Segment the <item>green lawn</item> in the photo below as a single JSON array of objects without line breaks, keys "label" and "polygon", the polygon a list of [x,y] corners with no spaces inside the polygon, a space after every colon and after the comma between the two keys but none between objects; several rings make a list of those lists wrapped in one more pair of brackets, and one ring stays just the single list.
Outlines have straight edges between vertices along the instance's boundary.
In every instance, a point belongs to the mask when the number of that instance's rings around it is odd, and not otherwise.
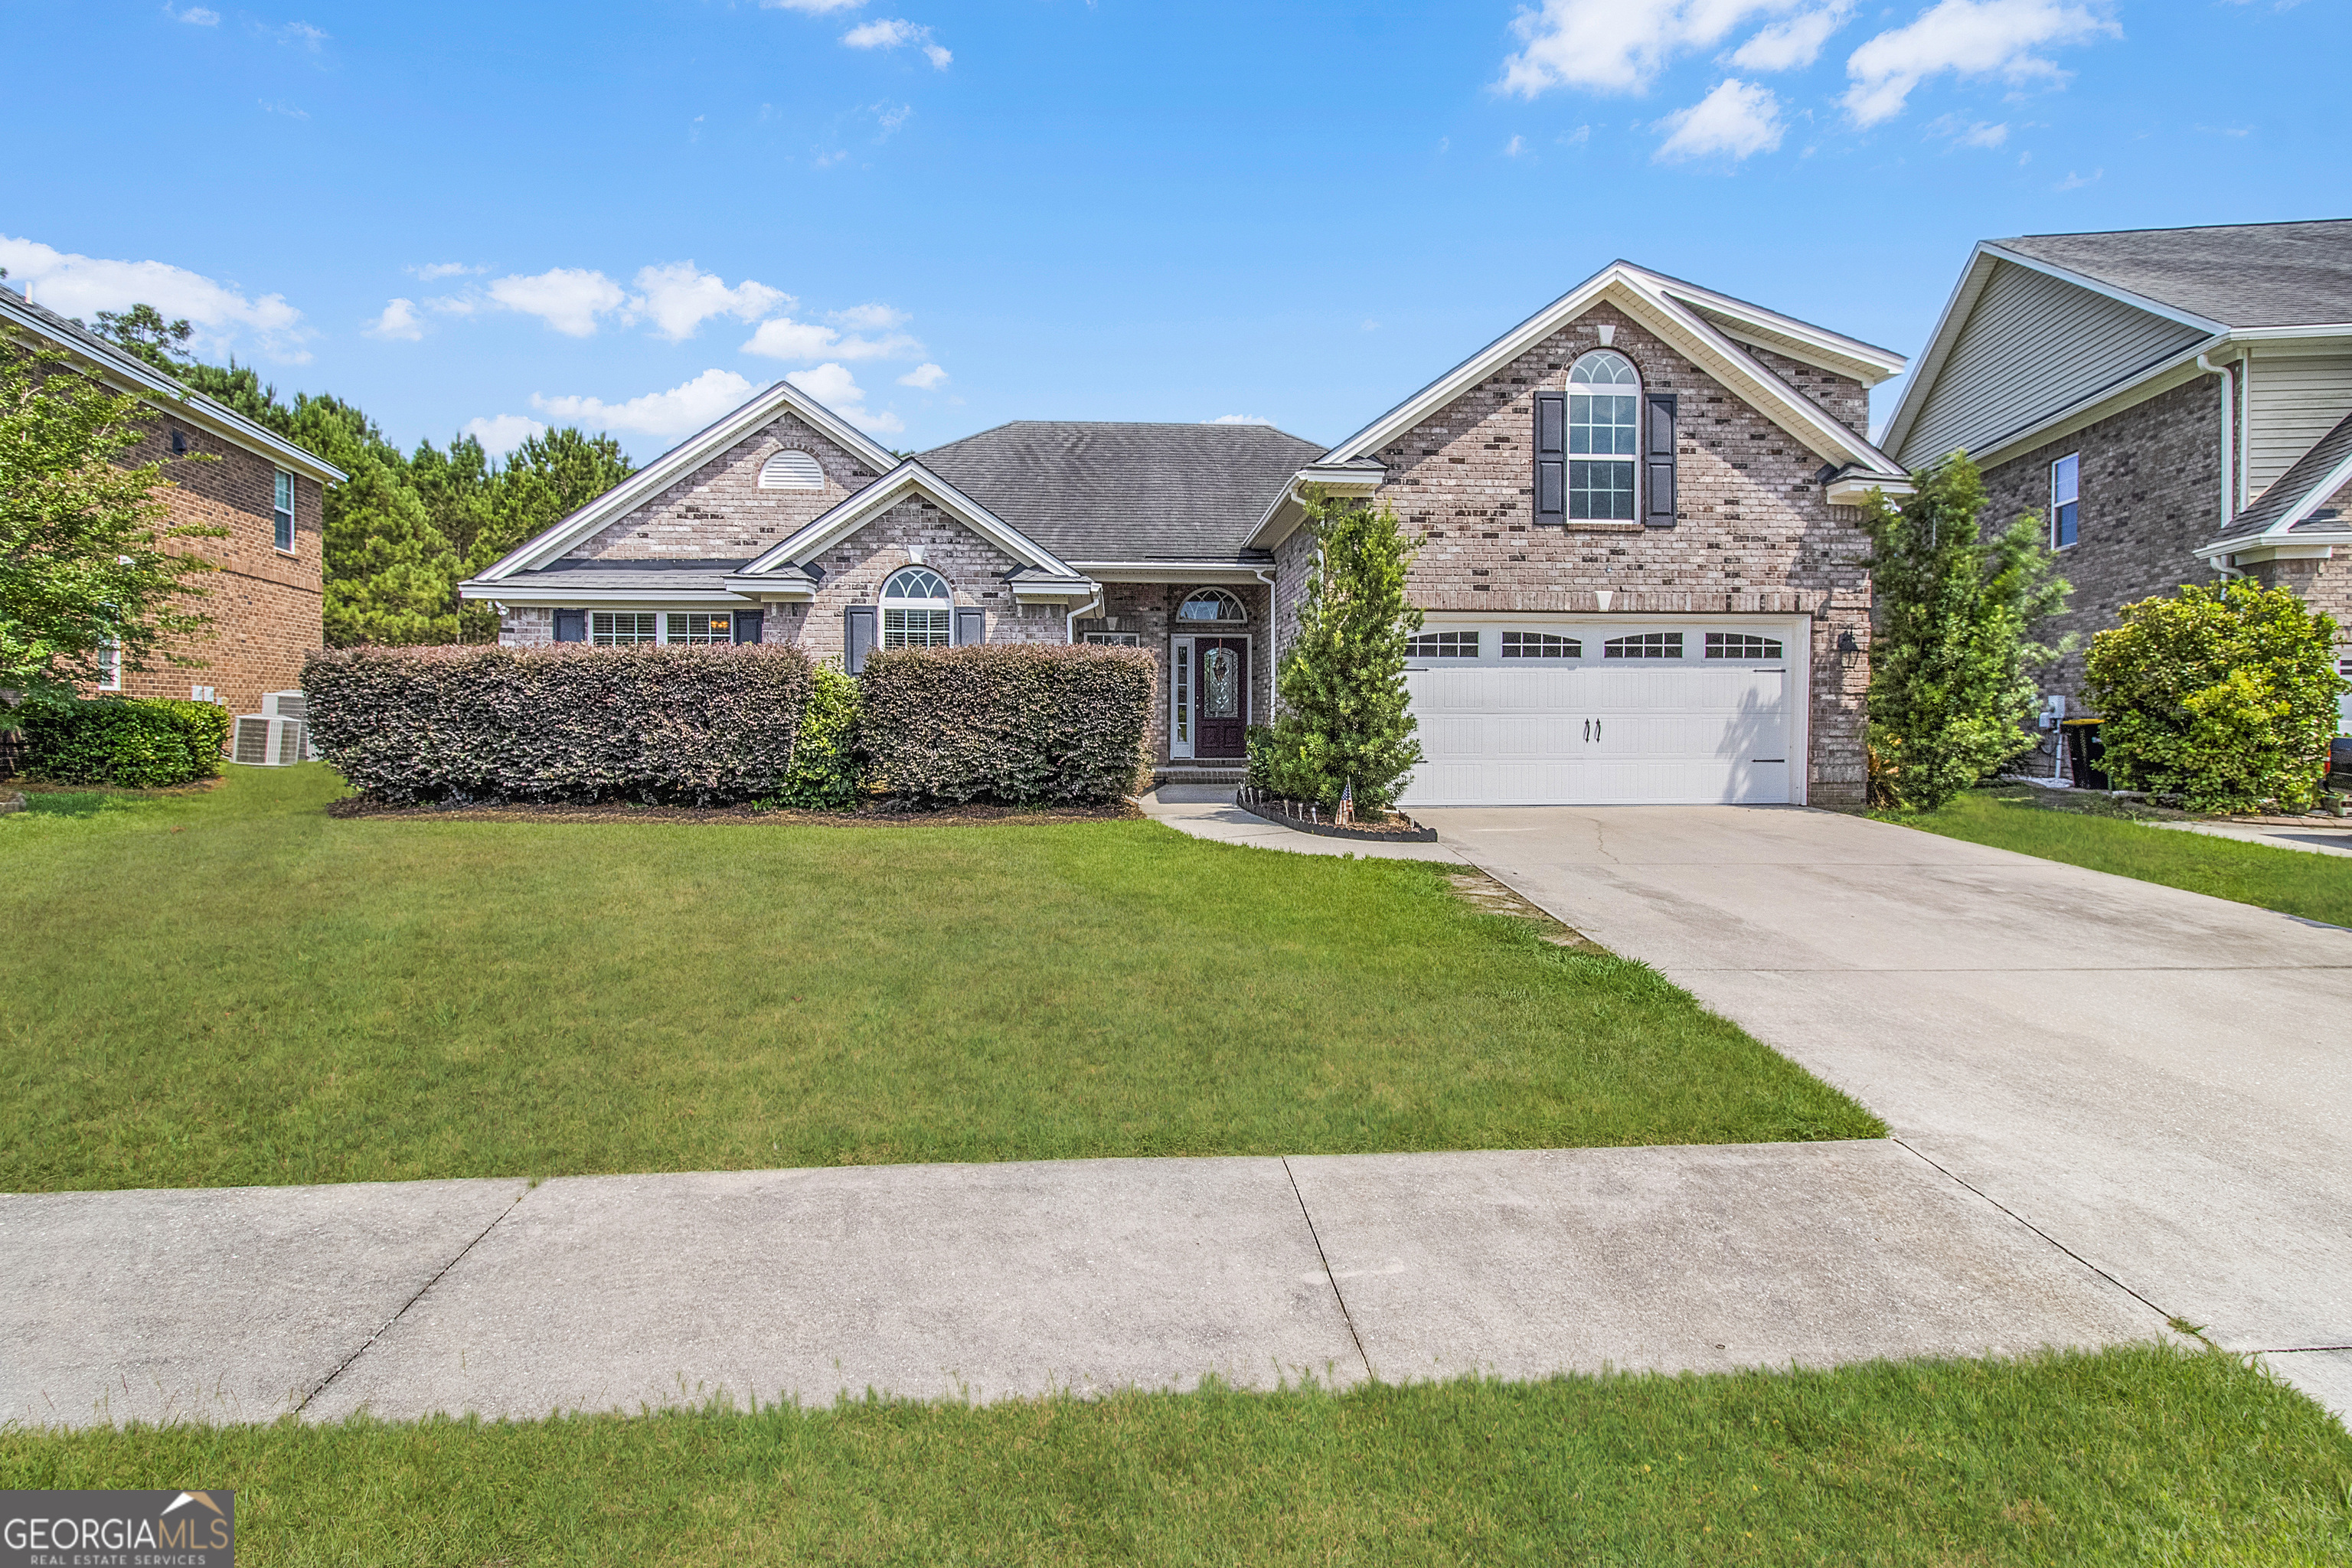
[{"label": "green lawn", "polygon": [[66,1435],[0,1430],[0,1476],[14,1488],[201,1487],[236,1489],[241,1563],[1202,1563],[1857,1564],[1985,1568],[1999,1564],[2340,1564],[2352,1560],[2352,1437],[2315,1405],[2222,1354],[2140,1347],[2032,1359],[1882,1363],[1821,1372],[1372,1386],[1348,1393],[1139,1394],[969,1406],[887,1404],[493,1424],[133,1427]]},{"label": "green lawn", "polygon": [[2189,890],[2337,925],[2352,926],[2352,860],[2143,826],[2106,802],[2076,805],[2061,797],[2054,804],[2031,786],[2006,786],[1968,792],[1937,813],[1881,815],[1883,819],[1965,840]]},{"label": "green lawn", "polygon": [[340,782],[319,767],[237,771],[215,792],[152,799],[37,795],[37,811],[0,818],[0,922],[9,963],[0,1006],[8,1092],[0,1098],[0,1191],[1097,1156],[1606,1145],[1877,1136],[1876,1120],[1636,963],[1549,947],[1517,921],[1468,909],[1430,867],[1281,855],[1203,844],[1145,821],[974,826],[331,819],[322,809]]}]

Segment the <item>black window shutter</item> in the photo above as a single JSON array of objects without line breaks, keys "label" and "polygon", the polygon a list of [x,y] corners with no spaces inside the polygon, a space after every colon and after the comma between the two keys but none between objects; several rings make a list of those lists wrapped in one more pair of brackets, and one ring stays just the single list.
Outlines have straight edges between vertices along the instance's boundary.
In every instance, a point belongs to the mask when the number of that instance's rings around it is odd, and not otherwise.
[{"label": "black window shutter", "polygon": [[1538,391],[1534,395],[1535,428],[1534,521],[1538,524],[1565,524],[1566,437],[1564,393]]},{"label": "black window shutter", "polygon": [[762,641],[763,610],[738,610],[733,615],[733,640],[738,644],[757,644]]},{"label": "black window shutter", "polygon": [[1645,489],[1644,523],[1649,527],[1670,528],[1676,524],[1676,430],[1677,394],[1651,392],[1647,396],[1648,413],[1645,449]]},{"label": "black window shutter", "polygon": [[956,646],[976,645],[984,641],[984,612],[982,608],[959,606],[954,609],[954,642]]},{"label": "black window shutter", "polygon": [[877,605],[851,605],[845,608],[845,632],[844,658],[845,667],[851,675],[862,674],[867,657],[876,644]]},{"label": "black window shutter", "polygon": [[554,640],[558,642],[584,643],[586,639],[586,611],[583,609],[557,609],[554,613]]}]

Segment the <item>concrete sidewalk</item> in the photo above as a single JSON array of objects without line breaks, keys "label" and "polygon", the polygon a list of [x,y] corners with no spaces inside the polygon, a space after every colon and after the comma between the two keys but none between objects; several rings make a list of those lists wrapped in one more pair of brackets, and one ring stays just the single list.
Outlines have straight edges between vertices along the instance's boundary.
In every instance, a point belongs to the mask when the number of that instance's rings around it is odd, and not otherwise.
[{"label": "concrete sidewalk", "polygon": [[0,1196],[0,1420],[67,1426],[127,1419],[234,1421],[472,1412],[498,1416],[864,1393],[996,1398],[1063,1388],[1190,1387],[1210,1373],[1242,1385],[1620,1369],[1699,1370],[2093,1345],[2162,1335],[2158,1315],[1897,1143],[1861,1142],[1496,1153],[1059,1162],[631,1176],[221,1190]]},{"label": "concrete sidewalk", "polygon": [[1144,814],[1186,835],[1207,840],[1301,854],[1375,858],[1401,858],[1464,864],[1461,855],[1439,843],[1384,844],[1318,836],[1281,826],[1235,806],[1230,786],[1165,784],[1138,798]]}]

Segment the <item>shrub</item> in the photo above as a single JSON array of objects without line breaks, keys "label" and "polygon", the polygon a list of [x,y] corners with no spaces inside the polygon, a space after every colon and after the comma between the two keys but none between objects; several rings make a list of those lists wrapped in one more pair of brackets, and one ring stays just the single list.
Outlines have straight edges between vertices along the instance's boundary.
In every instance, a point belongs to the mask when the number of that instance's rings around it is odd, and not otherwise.
[{"label": "shrub", "polygon": [[1146,744],[1156,661],[1140,649],[1085,646],[1003,644],[883,651],[869,658],[863,679],[862,747],[890,789],[924,803],[989,801],[1014,805],[1109,803],[1131,794],[1148,764]]},{"label": "shrub", "polygon": [[107,697],[81,700],[28,703],[14,716],[23,731],[28,770],[60,782],[105,784],[131,788],[170,787],[216,775],[232,716],[218,704],[179,700]]},{"label": "shrub", "polygon": [[1271,730],[1248,741],[1252,782],[1277,795],[1335,807],[1351,784],[1356,805],[1375,814],[1389,808],[1422,754],[1402,676],[1409,637],[1422,625],[1422,613],[1407,605],[1404,591],[1410,552],[1391,509],[1375,510],[1310,489],[1307,514],[1318,545],[1318,568],[1310,576],[1297,614],[1297,633],[1276,675],[1280,710]]},{"label": "shrub", "polygon": [[840,810],[854,805],[864,785],[864,772],[856,747],[860,709],[859,683],[835,665],[819,663],[813,668],[810,696],[796,740],[792,765],[782,788],[765,805],[808,810]]},{"label": "shrub", "polygon": [[772,644],[737,647],[351,648],[313,653],[302,674],[311,741],[356,787],[391,805],[631,799],[651,804],[722,805],[772,795],[785,783],[810,689],[810,664],[797,649]]},{"label": "shrub", "polygon": [[2086,698],[2103,720],[2104,767],[2117,784],[2185,796],[2193,810],[2251,810],[2269,799],[2297,811],[2309,805],[2326,771],[2327,742],[2337,727],[2336,698],[2347,688],[2335,668],[2336,626],[2329,616],[2313,612],[2293,592],[2239,580],[2213,588],[2185,584],[2173,595],[2125,605],[2116,627],[2095,634],[2087,660]]},{"label": "shrub", "polygon": [[1874,493],[1863,521],[1871,538],[1874,628],[1872,638],[1867,743],[1877,763],[1871,778],[1873,803],[1931,811],[1995,772],[2034,743],[2025,728],[2037,702],[2033,673],[2063,652],[2028,639],[2033,623],[2062,609],[2070,586],[2054,575],[2041,518],[2026,513],[1988,537],[1979,526],[1985,501],[1979,470],[1963,454],[1914,478],[1915,493],[1895,507]]}]

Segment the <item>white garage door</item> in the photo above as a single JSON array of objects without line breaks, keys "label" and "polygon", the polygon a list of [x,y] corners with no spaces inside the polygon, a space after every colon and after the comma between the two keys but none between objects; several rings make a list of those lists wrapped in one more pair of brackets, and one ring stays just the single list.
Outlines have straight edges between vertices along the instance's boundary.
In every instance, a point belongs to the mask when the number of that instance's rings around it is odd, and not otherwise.
[{"label": "white garage door", "polygon": [[1794,633],[1781,626],[1706,626],[1553,621],[1542,625],[1431,626],[1408,661],[1407,680],[1424,757],[1402,799],[1406,806],[1458,805],[1783,803],[1793,799],[1794,704],[1802,680]]}]

